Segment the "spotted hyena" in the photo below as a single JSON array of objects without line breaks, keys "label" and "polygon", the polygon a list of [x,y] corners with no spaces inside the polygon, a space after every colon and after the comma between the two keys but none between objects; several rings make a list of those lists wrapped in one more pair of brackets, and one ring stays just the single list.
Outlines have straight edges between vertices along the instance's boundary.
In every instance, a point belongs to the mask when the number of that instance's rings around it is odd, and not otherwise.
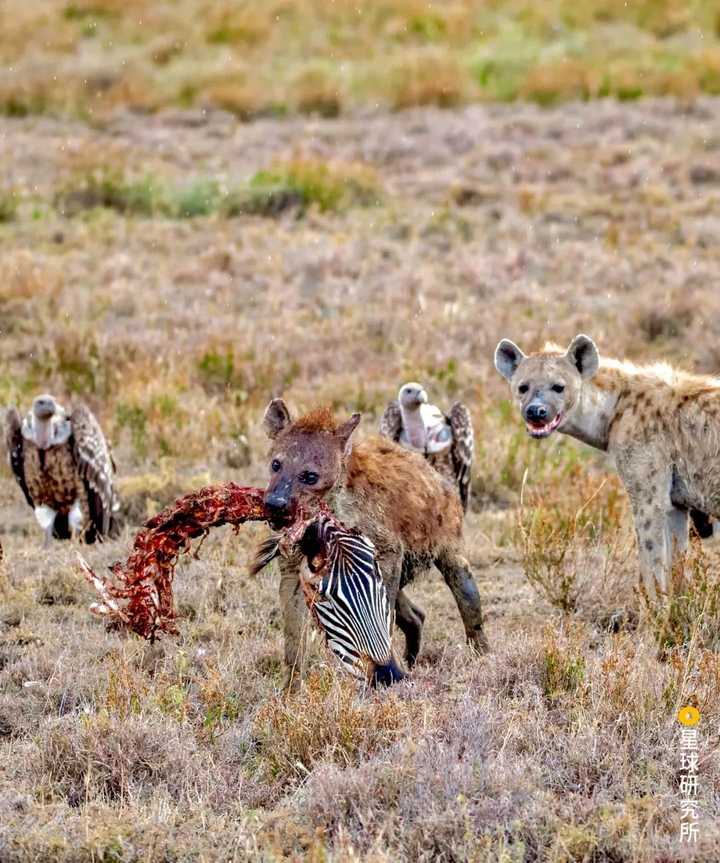
[{"label": "spotted hyena", "polygon": [[508,380],[530,435],[542,439],[559,430],[611,455],[631,501],[638,540],[642,585],[650,595],[667,592],[674,553],[683,553],[687,548],[689,512],[702,536],[713,532],[709,517],[720,518],[720,379],[683,373],[663,364],[641,367],[625,362],[601,358],[593,341],[586,335],[576,335],[566,352],[550,344],[541,352],[526,356],[511,340],[501,340],[495,352],[495,367]]},{"label": "spotted hyena", "polygon": [[[358,413],[343,423],[337,423],[328,409],[320,409],[293,421],[283,400],[274,399],[265,411],[264,426],[272,442],[268,460],[270,475],[264,501],[274,527],[280,528],[290,521],[298,504],[311,513],[319,500],[325,500],[344,523],[357,528],[374,543],[391,607],[406,640],[406,660],[411,667],[420,649],[424,613],[403,592],[415,569],[434,563],[441,572],[458,605],[469,643],[479,651],[486,650],[480,597],[464,553],[463,512],[456,491],[420,456],[376,435],[352,444],[351,437],[361,417]],[[306,609],[298,580],[300,559],[281,554],[280,600],[283,614],[288,682],[292,679],[294,670],[302,671]]]}]

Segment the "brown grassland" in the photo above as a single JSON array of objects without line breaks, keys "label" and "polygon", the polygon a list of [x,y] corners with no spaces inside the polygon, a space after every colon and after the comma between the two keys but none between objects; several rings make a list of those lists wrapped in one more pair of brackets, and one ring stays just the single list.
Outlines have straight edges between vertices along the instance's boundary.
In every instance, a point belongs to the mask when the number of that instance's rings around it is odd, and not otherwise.
[{"label": "brown grassland", "polygon": [[0,65],[5,67],[0,86],[0,110],[12,116],[62,111],[99,121],[118,104],[151,111],[172,105],[223,108],[243,119],[300,112],[336,116],[362,104],[400,108],[419,105],[451,106],[476,101],[528,99],[545,105],[564,100],[612,96],[624,100],[666,94],[686,98],[701,92],[720,94],[720,10],[715,0],[399,0],[35,0],[29,3],[9,0],[0,7]]},{"label": "brown grassland", "polygon": [[[720,89],[719,23],[712,3],[584,3],[386,1],[364,16],[350,2],[150,3],[145,0],[39,0],[0,9],[3,117],[0,126],[0,403],[22,406],[41,390],[90,403],[112,441],[120,477],[124,525],[121,538],[82,551],[97,570],[124,556],[141,521],[183,492],[223,478],[263,486],[267,472],[261,414],[270,396],[283,394],[298,410],[329,402],[339,415],[361,410],[366,435],[403,380],[420,379],[441,406],[462,398],[474,416],[477,454],[467,531],[472,562],[485,604],[492,653],[479,659],[468,653],[453,600],[437,573],[427,573],[410,591],[428,613],[424,649],[411,681],[384,692],[360,692],[316,645],[310,678],[298,694],[282,695],[282,639],[274,569],[250,579],[246,566],[261,527],[217,531],[176,573],[181,636],[151,645],[106,627],[86,610],[91,598],[70,543],[41,550],[40,533],[3,461],[0,479],[0,854],[2,863],[38,861],[409,860],[598,863],[720,860],[720,551],[714,541],[692,547],[685,573],[677,571],[670,619],[662,620],[635,595],[636,553],[626,498],[604,457],[559,436],[529,441],[491,364],[495,343],[505,335],[527,348],[587,331],[605,353],[642,361],[662,358],[698,372],[720,369],[720,103],[707,93]],[[682,846],[678,707],[688,703],[701,709],[698,844]],[[606,94],[658,98],[545,103]]]}]

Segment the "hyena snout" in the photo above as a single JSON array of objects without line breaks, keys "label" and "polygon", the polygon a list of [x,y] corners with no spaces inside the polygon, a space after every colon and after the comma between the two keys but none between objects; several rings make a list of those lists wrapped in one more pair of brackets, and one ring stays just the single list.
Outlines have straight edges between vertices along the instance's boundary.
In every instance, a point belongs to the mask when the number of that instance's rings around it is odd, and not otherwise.
[{"label": "hyena snout", "polygon": [[562,420],[562,407],[550,404],[536,397],[525,406],[522,412],[529,434],[534,437],[545,437],[552,433]]},{"label": "hyena snout", "polygon": [[264,502],[266,511],[269,519],[272,525],[277,528],[281,527],[292,521],[294,513],[294,502],[292,492],[292,483],[288,480],[281,480],[268,487],[264,496]]},{"label": "hyena snout", "polygon": [[544,423],[547,422],[550,412],[547,406],[541,403],[530,403],[525,412],[525,419],[530,422]]}]

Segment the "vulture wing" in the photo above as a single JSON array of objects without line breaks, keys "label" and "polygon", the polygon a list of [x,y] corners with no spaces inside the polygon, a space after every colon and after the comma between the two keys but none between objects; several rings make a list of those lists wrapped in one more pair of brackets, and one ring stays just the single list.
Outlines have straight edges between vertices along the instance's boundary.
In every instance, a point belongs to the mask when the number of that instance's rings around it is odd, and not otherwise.
[{"label": "vulture wing", "polygon": [[99,424],[92,412],[85,405],[81,404],[74,408],[70,417],[72,429],[72,448],[78,471],[86,487],[91,521],[94,534],[104,537],[109,535],[114,526],[114,513],[118,507],[117,496],[114,487],[114,467],[109,448]]},{"label": "vulture wing", "polygon": [[451,451],[453,466],[458,485],[458,489],[464,511],[467,511],[469,500],[471,473],[474,451],[474,432],[471,418],[468,408],[463,404],[457,401],[452,407],[449,413],[448,418],[453,434],[453,440]]},{"label": "vulture wing", "polygon": [[399,441],[402,430],[402,417],[398,401],[394,400],[388,404],[380,420],[379,427],[379,431],[382,436],[389,438],[394,441]]},{"label": "vulture wing", "polygon": [[20,415],[15,407],[11,407],[6,413],[5,432],[5,437],[10,467],[25,496],[27,503],[34,508],[34,504],[29,492],[25,477],[23,451],[24,441],[21,430],[22,422]]}]

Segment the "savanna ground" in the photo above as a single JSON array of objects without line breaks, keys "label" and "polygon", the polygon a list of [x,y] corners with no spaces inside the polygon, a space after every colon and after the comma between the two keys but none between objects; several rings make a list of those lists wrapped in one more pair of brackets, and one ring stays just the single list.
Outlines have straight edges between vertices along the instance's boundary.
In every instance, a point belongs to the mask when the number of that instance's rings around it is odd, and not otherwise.
[{"label": "savanna ground", "polygon": [[[374,17],[346,3],[164,4],[95,2],[6,4],[0,34],[5,118],[0,121],[0,402],[23,407],[41,390],[90,403],[115,447],[125,524],[121,538],[82,552],[98,570],[126,554],[142,520],[185,491],[222,478],[263,485],[267,474],[261,414],[271,395],[283,394],[298,410],[329,402],[340,415],[362,410],[367,435],[402,381],[421,379],[439,405],[461,397],[474,414],[477,456],[467,530],[470,556],[485,603],[492,654],[478,659],[467,650],[453,601],[437,573],[427,573],[411,591],[428,613],[422,658],[411,682],[380,693],[365,693],[339,674],[319,644],[306,687],[283,697],[276,572],[250,579],[245,567],[261,528],[216,531],[176,572],[181,636],[150,645],[106,628],[86,610],[92,598],[68,544],[41,551],[39,532],[6,467],[0,477],[4,565],[0,581],[0,861],[246,860],[709,861],[720,860],[718,737],[720,555],[712,542],[690,553],[691,588],[679,572],[670,624],[663,624],[635,596],[635,541],[624,495],[603,457],[560,437],[539,443],[528,440],[492,367],[492,350],[503,335],[528,348],[588,331],[605,353],[641,360],[667,359],[692,370],[715,373],[720,366],[720,104],[709,95],[718,87],[718,23],[711,3],[563,4],[378,2]],[[678,708],[688,702],[700,708],[700,838],[694,847],[679,844],[681,804]],[[504,98],[550,102],[600,95],[619,98],[548,108]]]}]

